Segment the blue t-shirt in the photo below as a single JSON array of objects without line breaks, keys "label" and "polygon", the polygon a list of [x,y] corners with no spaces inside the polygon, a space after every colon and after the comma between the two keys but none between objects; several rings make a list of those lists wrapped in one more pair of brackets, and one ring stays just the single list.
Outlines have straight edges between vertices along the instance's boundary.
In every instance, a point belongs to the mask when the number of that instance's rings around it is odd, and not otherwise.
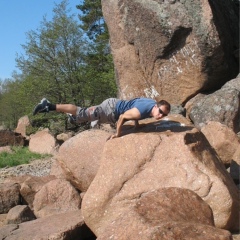
[{"label": "blue t-shirt", "polygon": [[139,111],[141,115],[141,118],[139,119],[149,118],[153,107],[155,106],[156,102],[155,100],[147,98],[134,98],[136,99],[128,100],[119,100],[116,105],[115,115],[116,119],[118,119],[120,115],[129,110],[133,108],[137,108]]}]

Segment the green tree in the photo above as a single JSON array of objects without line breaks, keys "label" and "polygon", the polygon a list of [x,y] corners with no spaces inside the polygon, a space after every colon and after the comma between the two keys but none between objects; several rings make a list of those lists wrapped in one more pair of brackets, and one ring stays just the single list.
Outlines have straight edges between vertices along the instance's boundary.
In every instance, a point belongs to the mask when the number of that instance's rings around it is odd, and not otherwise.
[{"label": "green tree", "polygon": [[83,33],[74,19],[73,15],[68,16],[67,1],[65,0],[54,8],[54,16],[52,21],[48,21],[44,18],[39,29],[36,31],[29,31],[27,34],[28,43],[22,46],[25,51],[25,56],[22,55],[17,57],[17,65],[22,71],[26,78],[25,81],[25,85],[34,92],[34,101],[35,101],[43,96],[50,97],[53,101],[60,102],[71,102],[78,98],[84,99],[84,95],[83,91],[86,83],[85,77],[81,74],[81,68],[85,65],[84,58],[88,50],[88,43],[84,38]]},{"label": "green tree", "polygon": [[108,40],[109,38],[108,30],[105,22],[103,16],[102,11],[101,0],[84,0],[82,4],[77,5],[77,10],[78,8],[81,12],[80,16],[79,14],[79,19],[81,20],[82,24],[80,25],[83,30],[87,32],[88,37],[92,40],[96,41],[103,40]]},{"label": "green tree", "polygon": [[108,38],[101,37],[104,32],[100,31],[91,39],[87,38],[86,31],[79,27],[79,23],[75,20],[73,15],[69,15],[68,0],[63,0],[59,5],[55,5],[53,20],[47,21],[45,17],[36,31],[32,30],[27,33],[27,42],[22,45],[24,51],[24,55],[18,55],[16,59],[17,66],[21,70],[21,74],[14,74],[13,78],[0,82],[0,121],[8,122],[8,126],[16,125],[18,119],[24,115],[31,113],[33,106],[43,97],[47,97],[51,102],[66,103],[72,103],[82,106],[88,106],[94,104],[98,104],[107,97],[114,97],[116,94],[116,87],[114,79],[114,75],[112,57],[109,51]]},{"label": "green tree", "polygon": [[24,100],[24,92],[21,85],[22,81],[21,75],[17,75],[16,72],[11,79],[5,79],[5,80],[1,82],[0,103],[0,123],[11,129],[16,127],[18,120],[21,116],[25,115],[27,111],[26,107],[26,103]]},{"label": "green tree", "polygon": [[101,0],[84,0],[83,3],[78,5],[77,7],[81,12],[79,18],[82,24],[80,26],[87,34],[91,43],[91,51],[88,52],[85,59],[87,68],[86,72],[87,72],[89,78],[91,78],[93,83],[96,88],[90,89],[94,102],[98,102],[105,97],[112,97],[116,96],[117,90],[116,83],[114,77],[114,68],[112,56],[110,52],[109,39],[109,35],[107,27],[103,17],[102,11]]}]

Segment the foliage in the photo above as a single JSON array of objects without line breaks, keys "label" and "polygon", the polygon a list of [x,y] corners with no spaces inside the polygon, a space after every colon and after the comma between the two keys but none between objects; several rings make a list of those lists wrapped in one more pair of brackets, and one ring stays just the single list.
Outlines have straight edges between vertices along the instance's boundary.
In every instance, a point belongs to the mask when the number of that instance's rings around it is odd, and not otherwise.
[{"label": "foliage", "polygon": [[106,24],[104,20],[102,11],[101,0],[86,0],[82,2],[84,3],[78,5],[77,8],[82,11],[80,12],[83,13],[79,15],[80,20],[82,21],[81,28],[85,31],[86,31],[89,38],[95,42],[103,39],[108,40],[109,36]]},{"label": "foliage", "polygon": [[77,8],[82,11],[79,17],[82,23],[80,26],[87,34],[90,40],[91,44],[91,51],[88,52],[85,59],[86,63],[86,74],[89,79],[93,79],[92,80],[93,85],[97,88],[91,88],[88,93],[90,94],[92,99],[91,104],[96,104],[103,100],[104,98],[116,96],[117,92],[116,84],[114,80],[114,68],[112,56],[110,53],[109,39],[109,35],[107,27],[103,17],[102,11],[101,0],[86,0],[82,2],[84,3],[78,5]]},{"label": "foliage", "polygon": [[[17,67],[21,70],[20,74],[14,73],[11,79],[0,80],[0,125],[4,125],[11,129],[15,128],[20,117],[27,115],[33,120],[37,120],[42,121],[40,116],[32,117],[31,113],[34,106],[44,97],[48,98],[52,103],[71,103],[85,107],[98,104],[108,97],[115,97],[117,90],[114,78],[114,70],[112,58],[109,49],[107,29],[101,11],[101,2],[85,0],[79,9],[84,11],[80,13],[80,25],[69,12],[67,0],[63,0],[59,5],[55,5],[53,10],[54,16],[51,21],[47,21],[45,17],[37,30],[30,30],[27,34],[27,42],[22,45],[24,51],[24,55],[17,55],[16,59]],[[51,113],[46,118],[52,117]]]},{"label": "foliage", "polygon": [[25,90],[22,85],[22,80],[21,76],[17,75],[14,75],[14,79],[7,79],[3,82],[1,82],[1,88],[2,92],[0,94],[0,123],[4,123],[5,127],[12,128],[16,127],[17,122],[19,118],[25,114],[29,107],[26,101],[25,94]]},{"label": "foliage", "polygon": [[[55,14],[52,21],[48,21],[44,18],[39,29],[36,31],[30,31],[27,35],[28,40],[27,44],[22,45],[25,52],[26,57],[22,55],[16,59],[18,66],[26,77],[25,83],[28,88],[33,89],[36,93],[35,97],[39,101],[43,96],[50,97],[52,101],[56,102],[65,103],[73,100],[73,99],[82,97],[82,87],[85,82],[84,76],[81,74],[81,70],[84,65],[84,57],[88,49],[88,42],[83,38],[83,33],[79,28],[77,22],[74,20],[72,15],[68,17],[67,2],[63,1],[61,4],[57,5],[53,11]],[[36,91],[36,87],[38,90],[38,94]]]},{"label": "foliage", "polygon": [[10,167],[28,163],[32,160],[37,159],[41,159],[46,157],[50,155],[44,155],[30,152],[28,148],[26,147],[12,147],[12,153],[10,153],[4,152],[0,153],[0,168],[7,167],[7,166]]},{"label": "foliage", "polygon": [[55,113],[50,113],[52,114],[39,114],[31,120],[31,125],[27,126],[26,129],[26,135],[31,136],[29,135],[34,134],[41,129],[47,128],[51,129],[51,133],[54,135],[55,135],[59,134],[65,131],[66,127],[66,120],[67,116]]}]

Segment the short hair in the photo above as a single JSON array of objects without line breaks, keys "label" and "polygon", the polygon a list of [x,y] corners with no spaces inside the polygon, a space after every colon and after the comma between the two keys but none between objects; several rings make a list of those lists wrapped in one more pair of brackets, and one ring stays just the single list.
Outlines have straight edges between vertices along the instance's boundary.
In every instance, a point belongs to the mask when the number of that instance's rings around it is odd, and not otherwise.
[{"label": "short hair", "polygon": [[166,107],[170,113],[171,110],[171,106],[170,103],[165,100],[159,100],[161,101],[157,102],[157,106],[159,107],[163,105],[166,106]]}]

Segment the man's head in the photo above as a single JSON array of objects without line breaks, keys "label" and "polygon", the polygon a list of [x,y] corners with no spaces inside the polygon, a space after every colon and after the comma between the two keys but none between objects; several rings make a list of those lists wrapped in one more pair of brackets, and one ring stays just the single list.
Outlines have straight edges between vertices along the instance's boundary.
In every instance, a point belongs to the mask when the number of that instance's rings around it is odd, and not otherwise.
[{"label": "man's head", "polygon": [[158,102],[157,103],[154,107],[152,111],[152,116],[157,120],[158,120],[168,115],[171,109],[171,104],[164,100],[162,100]]}]

